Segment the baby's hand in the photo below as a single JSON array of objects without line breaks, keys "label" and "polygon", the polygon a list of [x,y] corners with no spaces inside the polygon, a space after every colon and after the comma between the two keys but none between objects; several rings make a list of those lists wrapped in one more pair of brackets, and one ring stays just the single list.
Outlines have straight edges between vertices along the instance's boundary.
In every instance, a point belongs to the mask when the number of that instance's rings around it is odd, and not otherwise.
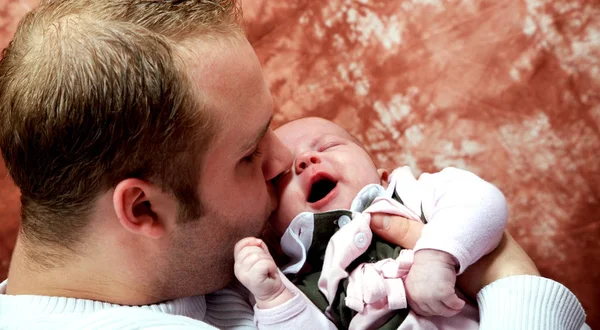
[{"label": "baby's hand", "polygon": [[415,253],[413,264],[410,269],[405,282],[408,303],[413,310],[418,314],[424,316],[430,316],[439,315],[447,317],[457,315],[464,306],[465,302],[457,296],[455,291],[456,273],[456,263],[453,257],[448,253],[436,250],[420,250]]},{"label": "baby's hand", "polygon": [[234,273],[238,279],[255,297],[258,308],[265,309],[271,308],[279,305],[291,299],[293,295],[285,286],[280,277],[277,266],[263,241],[257,238],[249,237],[241,240],[235,245],[234,252]]}]

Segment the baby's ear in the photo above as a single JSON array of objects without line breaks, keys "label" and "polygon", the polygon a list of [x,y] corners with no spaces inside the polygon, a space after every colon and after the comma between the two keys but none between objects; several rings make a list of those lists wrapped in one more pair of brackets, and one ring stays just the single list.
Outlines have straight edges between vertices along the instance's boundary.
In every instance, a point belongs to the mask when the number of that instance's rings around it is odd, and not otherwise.
[{"label": "baby's ear", "polygon": [[389,175],[389,171],[385,169],[381,168],[377,170],[377,171],[380,178],[381,182],[380,184],[385,188],[387,188],[388,184]]}]

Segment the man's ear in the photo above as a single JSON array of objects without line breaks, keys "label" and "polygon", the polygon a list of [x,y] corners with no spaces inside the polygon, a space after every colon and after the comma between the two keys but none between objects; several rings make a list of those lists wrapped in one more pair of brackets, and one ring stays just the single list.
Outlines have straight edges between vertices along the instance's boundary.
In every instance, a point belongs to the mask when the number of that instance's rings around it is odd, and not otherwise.
[{"label": "man's ear", "polygon": [[172,196],[164,192],[156,186],[143,180],[129,178],[118,183],[114,190],[113,197],[113,203],[116,214],[122,226],[127,230],[132,233],[149,237],[149,238],[158,239],[164,235],[167,226],[176,219],[177,211],[177,207],[176,202]]},{"label": "man's ear", "polygon": [[380,184],[386,188],[387,188],[388,184],[389,174],[388,170],[381,168],[379,169],[377,169],[378,174],[380,178],[381,182]]}]

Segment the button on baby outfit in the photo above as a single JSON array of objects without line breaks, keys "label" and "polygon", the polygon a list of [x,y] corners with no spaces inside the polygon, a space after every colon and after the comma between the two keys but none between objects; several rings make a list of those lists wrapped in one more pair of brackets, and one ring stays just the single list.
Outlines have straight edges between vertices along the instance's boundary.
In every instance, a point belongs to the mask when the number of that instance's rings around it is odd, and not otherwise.
[{"label": "button on baby outfit", "polygon": [[342,215],[338,220],[338,226],[341,228],[346,225],[349,224],[351,220],[349,216],[345,215]]},{"label": "button on baby outfit", "polygon": [[354,238],[354,242],[357,248],[361,249],[365,247],[367,244],[367,237],[365,233],[361,232],[360,232],[356,234]]}]

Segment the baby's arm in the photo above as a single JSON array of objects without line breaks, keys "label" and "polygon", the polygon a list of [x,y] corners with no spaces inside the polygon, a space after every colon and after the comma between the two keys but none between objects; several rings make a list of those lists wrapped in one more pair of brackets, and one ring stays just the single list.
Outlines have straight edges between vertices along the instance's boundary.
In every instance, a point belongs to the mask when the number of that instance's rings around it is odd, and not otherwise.
[{"label": "baby's arm", "polygon": [[[465,303],[456,294],[454,289],[457,273],[462,273],[467,267],[492,250],[497,246],[507,221],[507,208],[504,196],[496,187],[469,172],[453,168],[448,168],[436,174],[423,174],[418,181],[411,180],[406,169],[401,169],[398,185],[399,195],[406,198],[405,202],[409,208],[422,212],[427,223],[415,248],[414,263],[406,280],[406,286],[409,303],[418,314],[425,315],[435,315],[452,316],[460,311]],[[412,194],[405,189],[412,188]]]},{"label": "baby's arm", "polygon": [[336,329],[334,325],[279,271],[264,242],[257,238],[249,237],[239,241],[234,248],[234,256],[235,262],[234,271],[237,278],[253,295],[256,301],[254,309],[255,315],[255,323],[259,329],[299,329],[303,330],[315,328],[322,329]]},{"label": "baby's arm", "polygon": [[466,268],[496,248],[500,241],[508,219],[508,210],[505,198],[499,189],[470,172],[454,168],[447,168],[435,174],[422,174],[417,182],[421,188],[421,207],[425,218],[427,222],[415,247],[416,257],[421,250],[432,249],[447,252],[456,259],[458,274],[462,273]]}]

